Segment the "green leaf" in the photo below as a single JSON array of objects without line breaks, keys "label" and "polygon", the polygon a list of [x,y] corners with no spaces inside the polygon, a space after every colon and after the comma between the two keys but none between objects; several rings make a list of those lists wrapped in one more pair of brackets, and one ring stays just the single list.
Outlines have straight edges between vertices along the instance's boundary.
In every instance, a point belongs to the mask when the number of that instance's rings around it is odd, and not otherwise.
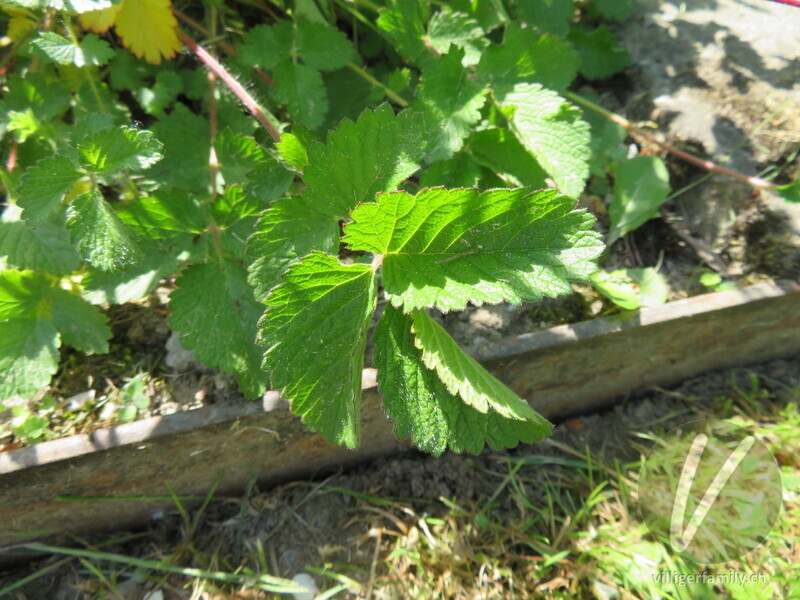
[{"label": "green leaf", "polygon": [[461,58],[464,66],[473,66],[479,62],[482,51],[489,43],[485,37],[484,32],[476,20],[461,12],[455,12],[445,7],[433,15],[428,24],[427,38],[431,46],[440,54],[447,54],[452,45],[464,51]]},{"label": "green leaf", "polygon": [[406,110],[396,115],[390,105],[385,104],[373,111],[365,110],[356,122],[346,120],[334,131],[328,135],[327,144],[314,143],[309,150],[309,163],[305,170],[303,179],[309,187],[303,196],[322,213],[338,218],[345,218],[358,203],[373,200],[378,192],[393,190],[403,181],[417,170],[426,149],[428,136],[422,114]]},{"label": "green leaf", "polygon": [[[566,36],[569,30],[569,23],[575,12],[574,0],[517,0],[517,7],[518,17],[523,21],[538,28],[543,31],[552,33],[561,36]],[[609,0],[614,3],[620,0]]]},{"label": "green leaf", "polygon": [[180,341],[185,348],[195,351],[197,359],[208,366],[236,374],[243,393],[249,397],[258,397],[266,391],[267,377],[259,368],[261,351],[255,343],[258,319],[261,313],[261,307],[255,300],[251,289],[246,283],[246,270],[231,259],[222,261],[188,267],[176,281],[178,289],[171,293],[169,306],[172,313],[169,319],[170,326],[180,333]]},{"label": "green leaf", "polygon": [[89,264],[98,269],[115,271],[127,268],[135,264],[142,253],[133,239],[132,233],[95,188],[75,198],[68,209],[66,226],[71,235],[72,242],[80,254]]},{"label": "green leaf", "polygon": [[355,447],[359,444],[361,382],[367,331],[376,303],[376,276],[370,265],[342,265],[336,257],[320,253],[314,253],[292,266],[284,277],[284,283],[274,289],[265,301],[267,309],[259,325],[259,343],[267,348],[263,367],[272,372],[272,385],[283,390],[283,395],[290,400],[292,411],[302,417],[304,423],[332,443]]},{"label": "green leaf", "polygon": [[215,139],[214,144],[219,165],[219,169],[226,185],[242,183],[247,179],[248,173],[267,162],[268,158],[266,151],[253,138],[236,134],[227,129],[218,134]]},{"label": "green leaf", "polygon": [[616,21],[623,21],[629,18],[635,12],[637,4],[636,0],[593,0],[593,5],[605,18]]},{"label": "green leaf", "polygon": [[467,70],[461,65],[465,51],[455,48],[437,60],[429,60],[422,72],[422,81],[417,90],[418,105],[431,125],[429,131],[437,133],[429,148],[429,160],[433,162],[448,159],[463,146],[463,140],[480,119],[480,110],[484,103],[486,87],[470,79]]},{"label": "green leaf", "polygon": [[41,160],[32,167],[28,168],[23,176],[18,190],[19,196],[18,205],[24,209],[23,217],[32,224],[40,224],[56,217],[63,211],[65,198],[82,176],[72,160],[66,154],[58,154]]},{"label": "green leaf", "polygon": [[537,161],[525,148],[513,133],[505,129],[486,129],[474,133],[466,142],[472,155],[478,163],[491,169],[511,187],[530,186],[536,188],[545,188],[547,175]]},{"label": "green leaf", "polygon": [[429,368],[435,370],[450,393],[461,397],[464,402],[481,413],[492,410],[504,417],[520,420],[528,420],[540,426],[546,426],[547,422],[526,403],[487,371],[461,349],[444,329],[422,310],[415,310],[412,314],[412,330],[415,335],[415,344],[422,352],[422,361]]},{"label": "green leaf", "polygon": [[352,45],[345,35],[338,30],[323,23],[315,23],[299,20],[295,23],[297,28],[296,39],[296,51],[303,62],[310,67],[320,70],[335,70],[345,66],[354,58],[354,50]]},{"label": "green leaf", "polygon": [[1,322],[3,334],[0,338],[0,372],[4,373],[0,381],[0,400],[7,399],[17,394],[26,397],[31,395],[49,383],[51,377],[58,370],[58,356],[59,338],[56,330],[50,322],[31,318],[19,318]]},{"label": "green leaf", "polygon": [[539,163],[554,180],[561,192],[575,198],[581,194],[589,173],[590,143],[590,129],[588,124],[581,119],[581,111],[554,92],[536,84],[519,84],[508,88],[496,88],[494,94],[501,106],[510,113],[510,127],[524,146],[529,150]]},{"label": "green leaf", "polygon": [[209,167],[210,145],[210,127],[207,119],[193,113],[183,103],[177,103],[170,115],[162,118],[153,125],[152,129],[157,138],[164,144],[163,152],[164,158],[148,171],[148,175],[164,185],[169,185],[189,191],[208,192],[211,182]]},{"label": "green leaf", "polygon": [[206,232],[210,219],[210,212],[207,204],[198,200],[194,195],[182,190],[173,188],[168,190],[158,190],[148,197],[143,197],[131,204],[118,214],[121,220],[142,238],[157,239],[186,238]]},{"label": "green leaf", "polygon": [[249,30],[245,35],[239,50],[241,60],[246,64],[253,66],[260,66],[267,69],[272,69],[279,64],[291,59],[291,50],[293,46],[293,30],[291,20],[281,21],[272,26],[260,25]]},{"label": "green leaf", "polygon": [[115,127],[96,132],[78,145],[78,153],[82,166],[91,172],[101,174],[108,174],[125,169],[140,170],[148,168],[163,158],[162,152],[163,146],[154,136],[152,132],[131,127]]},{"label": "green leaf", "polygon": [[561,89],[566,88],[574,79],[577,74],[580,62],[580,58],[569,43],[557,37],[548,34],[542,35],[517,23],[513,23],[507,28],[502,46],[491,46],[483,53],[478,68],[479,79],[496,87],[507,87],[522,83],[539,83],[548,88]]},{"label": "green leaf", "polygon": [[416,198],[404,192],[379,195],[377,203],[364,203],[351,213],[353,221],[346,226],[344,241],[353,249],[383,254],[383,282],[386,294],[394,306],[402,306],[407,313],[418,308],[435,307],[444,311],[464,309],[467,304],[498,303],[502,301],[517,303],[571,292],[570,282],[587,278],[597,268],[593,262],[604,249],[598,234],[590,230],[594,219],[583,210],[574,210],[574,201],[551,190],[534,192],[525,188],[516,190],[498,189],[480,193],[476,190],[423,189]]},{"label": "green leaf", "polygon": [[789,184],[778,187],[776,191],[782,198],[788,202],[796,203],[800,203],[800,181],[790,184]]},{"label": "green leaf", "polygon": [[276,160],[272,159],[256,166],[248,173],[245,188],[246,193],[263,204],[267,204],[285,195],[294,180],[294,173]]},{"label": "green leaf", "polygon": [[466,187],[478,187],[482,175],[480,166],[469,154],[461,153],[455,155],[449,160],[437,162],[424,170],[420,177],[420,188],[442,186],[449,188]]},{"label": "green leaf", "polygon": [[66,38],[52,32],[43,32],[32,42],[42,53],[48,59],[60,65],[73,65],[77,67],[96,66],[104,65],[116,54],[109,44],[92,33],[88,34],[76,45]]},{"label": "green leaf", "polygon": [[302,173],[304,167],[308,164],[308,160],[307,147],[299,137],[291,133],[284,132],[276,146],[281,157],[286,163],[286,164]]},{"label": "green leaf", "polygon": [[376,24],[394,44],[398,52],[412,63],[430,54],[424,43],[425,29],[424,23],[428,20],[429,9],[428,3],[420,0],[387,0],[386,7],[381,10]]},{"label": "green leaf", "polygon": [[158,286],[162,279],[174,275],[179,268],[179,261],[176,257],[179,253],[175,248],[171,247],[164,248],[153,243],[150,247],[145,248],[143,258],[134,266],[121,272],[90,270],[81,281],[83,289],[81,293],[82,297],[93,304],[107,303],[112,304],[121,304],[142,299]]},{"label": "green leaf", "polygon": [[68,233],[63,227],[50,223],[44,223],[32,228],[22,221],[13,222],[0,222],[0,257],[6,256],[8,265],[21,269],[27,269],[51,273],[56,275],[69,273],[78,269],[82,263],[80,255],[71,246]]},{"label": "green leaf", "polygon": [[67,91],[59,82],[46,79],[41,73],[28,73],[24,79],[16,74],[10,76],[6,82],[7,91],[0,100],[0,121],[9,111],[24,111],[30,109],[38,121],[45,122],[50,120],[62,113],[70,104],[70,95]]},{"label": "green leaf", "polygon": [[108,341],[111,337],[112,333],[107,324],[109,320],[101,311],[76,295],[58,287],[54,287],[49,290],[48,299],[50,306],[50,320],[61,336],[61,341],[85,353],[107,353],[109,349]]},{"label": "green leaf", "polygon": [[615,174],[614,195],[609,211],[611,223],[607,241],[608,245],[657,216],[660,206],[665,202],[670,191],[668,170],[661,158],[650,156],[638,156],[620,164]]},{"label": "green leaf", "polygon": [[502,0],[452,0],[448,3],[453,9],[469,15],[477,21],[484,31],[488,32],[503,24],[508,23],[510,19]]},{"label": "green leaf", "polygon": [[273,69],[277,97],[287,106],[294,121],[302,123],[311,129],[315,129],[321,124],[328,109],[328,99],[320,72],[306,65],[293,63],[287,61],[276,65]]},{"label": "green leaf", "polygon": [[622,269],[609,272],[599,271],[594,274],[591,279],[592,285],[601,293],[622,308],[629,310],[635,310],[641,307],[650,307],[662,305],[668,300],[669,287],[664,277],[651,267],[642,269]]},{"label": "green leaf", "polygon": [[227,188],[222,196],[218,198],[212,207],[212,214],[220,235],[219,239],[223,249],[240,259],[244,258],[246,249],[245,243],[248,237],[253,233],[259,213],[263,210],[264,204],[254,197],[245,195],[242,189],[236,185]]},{"label": "green leaf", "polygon": [[630,64],[630,57],[626,49],[617,46],[617,40],[611,31],[605,26],[601,26],[590,32],[575,28],[570,32],[568,39],[574,46],[581,58],[580,72],[588,79],[593,80],[606,78],[621,71]]},{"label": "green leaf", "polygon": [[339,227],[337,222],[328,215],[318,212],[313,204],[309,204],[304,197],[292,197],[276,200],[263,215],[256,227],[256,231],[249,239],[247,245],[247,254],[254,259],[249,268],[249,283],[254,287],[256,299],[262,300],[281,280],[281,276],[289,266],[315,250],[334,254],[339,248]]},{"label": "green leaf", "polygon": [[395,420],[395,433],[401,439],[411,436],[412,442],[423,450],[439,456],[447,447],[456,452],[479,453],[487,442],[496,449],[514,447],[521,441],[529,443],[540,440],[552,430],[550,424],[504,418],[492,410],[482,414],[450,393],[434,371],[427,368],[422,361],[422,352],[415,346],[415,337],[411,330],[412,318],[388,304],[375,330],[375,365],[378,369],[378,382],[388,416]]}]

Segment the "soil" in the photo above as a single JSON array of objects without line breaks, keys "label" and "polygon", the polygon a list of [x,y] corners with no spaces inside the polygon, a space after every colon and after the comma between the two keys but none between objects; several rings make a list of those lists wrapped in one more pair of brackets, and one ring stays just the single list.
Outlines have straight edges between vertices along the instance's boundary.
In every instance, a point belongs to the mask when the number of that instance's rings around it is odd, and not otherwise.
[{"label": "soil", "polygon": [[[626,463],[637,460],[649,445],[636,434],[647,431],[659,436],[681,423],[719,413],[722,397],[744,406],[755,400],[781,408],[800,399],[800,355],[740,369],[707,373],[667,389],[657,389],[625,398],[608,411],[587,415],[557,424],[554,434],[548,441],[504,451],[487,450],[477,457],[446,453],[439,459],[408,450],[341,473],[321,473],[312,481],[297,481],[269,490],[251,489],[246,496],[210,504],[200,528],[193,533],[194,549],[215,554],[219,560],[234,564],[261,544],[270,560],[271,574],[289,578],[311,566],[329,563],[365,568],[360,577],[366,579],[375,551],[374,528],[391,526],[408,519],[402,507],[413,507],[413,514],[442,518],[451,510],[444,500],[478,513],[491,497],[491,517],[500,522],[513,518],[520,509],[506,493],[495,494],[513,463],[534,457],[536,463],[521,466],[519,476],[530,482],[528,499],[534,506],[544,502],[545,480],[575,478],[575,470],[558,464],[558,460],[590,455],[601,464]],[[133,556],[152,556],[154,547],[162,556],[176,551],[184,539],[185,530],[177,511],[152,522],[143,537],[133,543],[105,545],[103,550]],[[25,599],[81,600],[90,596],[92,576],[80,575],[74,564],[66,564],[22,590]],[[0,576],[0,587],[55,561],[49,559]],[[357,497],[392,499],[388,508],[375,510]],[[142,597],[134,581],[128,585],[131,600]],[[391,541],[385,539],[379,553],[383,557],[390,551]],[[317,578],[321,588],[330,583]],[[580,496],[591,490],[575,489]]]}]

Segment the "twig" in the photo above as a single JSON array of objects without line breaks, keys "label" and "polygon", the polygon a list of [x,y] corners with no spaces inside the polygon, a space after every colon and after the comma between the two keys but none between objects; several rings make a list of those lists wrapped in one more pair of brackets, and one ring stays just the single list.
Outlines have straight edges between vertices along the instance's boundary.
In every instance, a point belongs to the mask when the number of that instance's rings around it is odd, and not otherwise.
[{"label": "twig", "polygon": [[575,103],[580,104],[602,115],[609,120],[622,126],[631,133],[639,136],[669,153],[709,171],[720,173],[745,182],[758,189],[777,189],[777,185],[763,179],[742,174],[718,165],[712,161],[706,160],[676,148],[655,138],[626,119],[577,94],[568,91],[563,94]]},{"label": "twig", "polygon": [[[276,142],[280,140],[280,134],[278,130],[266,115],[267,111],[261,107],[257,102],[244,88],[219,62],[187,35],[179,30],[180,38],[211,71],[224,82],[246,107],[266,129]],[[270,117],[277,122],[277,120],[271,114]]]}]

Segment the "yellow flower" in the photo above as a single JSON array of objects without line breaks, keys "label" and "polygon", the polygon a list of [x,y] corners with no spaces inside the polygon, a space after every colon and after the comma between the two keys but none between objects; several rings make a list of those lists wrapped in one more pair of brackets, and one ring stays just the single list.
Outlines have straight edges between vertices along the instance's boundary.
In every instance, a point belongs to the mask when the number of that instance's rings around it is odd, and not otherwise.
[{"label": "yellow flower", "polygon": [[99,33],[104,32],[113,24],[125,47],[129,48],[134,55],[152,64],[160,64],[162,57],[172,59],[181,46],[176,30],[177,21],[172,13],[170,0],[125,0],[118,5],[106,9],[84,13],[80,18],[83,27]]}]

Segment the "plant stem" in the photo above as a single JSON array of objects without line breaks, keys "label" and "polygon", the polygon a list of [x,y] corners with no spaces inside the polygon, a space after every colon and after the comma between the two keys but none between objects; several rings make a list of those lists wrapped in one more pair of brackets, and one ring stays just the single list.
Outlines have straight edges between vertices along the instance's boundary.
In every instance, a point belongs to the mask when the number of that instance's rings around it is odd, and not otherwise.
[{"label": "plant stem", "polygon": [[791,6],[800,8],[800,0],[773,0],[771,1]]},{"label": "plant stem", "polygon": [[402,107],[407,107],[409,103],[404,99],[389,88],[353,62],[349,62],[347,66],[366,80],[373,85],[382,89],[387,96],[397,104]]},{"label": "plant stem", "polygon": [[655,138],[626,119],[575,93],[566,91],[563,95],[574,102],[595,111],[614,123],[619,124],[632,134],[636,135],[657,146],[669,153],[709,171],[719,173],[745,182],[758,189],[777,189],[777,185],[763,179],[742,174],[718,165],[712,161],[706,160],[676,148]]},{"label": "plant stem", "polygon": [[276,142],[280,140],[280,134],[273,121],[277,123],[277,119],[259,105],[256,101],[232,75],[215,59],[203,48],[183,32],[179,32],[180,38],[211,71],[225,83],[264,127]]}]

